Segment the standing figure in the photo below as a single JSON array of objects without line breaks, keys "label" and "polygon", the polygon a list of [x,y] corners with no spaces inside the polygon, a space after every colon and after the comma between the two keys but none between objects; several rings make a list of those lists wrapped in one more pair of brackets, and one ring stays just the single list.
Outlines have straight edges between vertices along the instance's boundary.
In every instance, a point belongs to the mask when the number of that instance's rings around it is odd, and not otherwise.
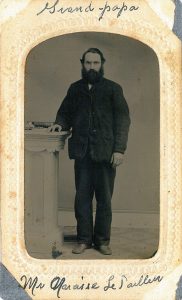
[{"label": "standing figure", "polygon": [[[110,80],[104,78],[104,67],[105,59],[101,51],[96,48],[89,48],[83,55],[81,60],[82,70],[82,79],[75,82],[69,87],[67,94],[62,103],[57,113],[55,124],[49,128],[50,131],[72,130],[72,134],[68,141],[68,150],[70,159],[74,159],[76,196],[75,197],[75,215],[77,222],[77,246],[71,251],[77,255],[83,253],[85,249],[91,248],[93,243],[96,249],[105,255],[111,255],[112,252],[109,246],[110,240],[112,215],[111,200],[112,197],[116,172],[116,167],[122,163],[127,144],[130,123],[129,110],[120,85]],[[92,202],[94,194],[96,199],[96,209],[95,224],[93,224],[93,207]]]}]

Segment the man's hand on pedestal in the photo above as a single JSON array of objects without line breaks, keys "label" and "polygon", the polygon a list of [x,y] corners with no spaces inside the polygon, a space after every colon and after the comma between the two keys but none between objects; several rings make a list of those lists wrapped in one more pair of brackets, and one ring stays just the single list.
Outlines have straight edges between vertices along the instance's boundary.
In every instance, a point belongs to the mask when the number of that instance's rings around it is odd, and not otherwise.
[{"label": "man's hand on pedestal", "polygon": [[48,132],[61,132],[62,128],[62,126],[57,124],[55,124],[49,127],[48,128]]},{"label": "man's hand on pedestal", "polygon": [[112,167],[116,167],[123,163],[124,158],[124,154],[118,152],[114,152],[112,155],[111,160]]}]

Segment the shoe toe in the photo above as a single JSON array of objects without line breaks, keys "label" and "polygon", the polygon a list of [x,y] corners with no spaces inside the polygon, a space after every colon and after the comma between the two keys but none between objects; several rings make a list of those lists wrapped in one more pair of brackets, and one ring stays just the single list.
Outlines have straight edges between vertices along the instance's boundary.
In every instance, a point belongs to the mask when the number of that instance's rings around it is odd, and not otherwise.
[{"label": "shoe toe", "polygon": [[87,249],[91,247],[90,246],[86,244],[77,244],[73,250],[72,249],[72,253],[76,254],[80,254],[84,252],[86,248]]},{"label": "shoe toe", "polygon": [[112,253],[112,251],[109,246],[103,245],[100,246],[95,248],[102,254],[105,255],[111,255]]}]

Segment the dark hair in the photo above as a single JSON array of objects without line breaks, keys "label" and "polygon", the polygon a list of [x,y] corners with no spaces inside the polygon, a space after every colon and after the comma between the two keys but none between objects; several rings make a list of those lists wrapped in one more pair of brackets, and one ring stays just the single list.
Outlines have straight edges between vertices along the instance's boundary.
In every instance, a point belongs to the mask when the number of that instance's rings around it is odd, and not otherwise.
[{"label": "dark hair", "polygon": [[80,61],[83,65],[85,58],[86,54],[89,53],[96,53],[100,55],[102,65],[105,61],[106,61],[104,57],[102,52],[97,48],[89,48],[88,50],[84,52],[81,59],[80,60]]}]

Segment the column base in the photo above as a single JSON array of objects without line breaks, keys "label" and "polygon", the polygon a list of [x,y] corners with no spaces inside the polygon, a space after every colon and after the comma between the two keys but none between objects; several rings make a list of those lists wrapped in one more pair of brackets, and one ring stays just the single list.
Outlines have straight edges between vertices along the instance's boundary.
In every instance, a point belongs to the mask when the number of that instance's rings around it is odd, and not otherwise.
[{"label": "column base", "polygon": [[26,247],[26,249],[29,255],[35,258],[46,259],[55,259],[61,257],[62,249],[62,239],[63,239],[62,235],[62,231],[61,229],[56,231],[55,230],[50,232],[50,234],[47,233],[46,235],[44,234],[32,233],[32,232],[28,234],[25,239]]}]

